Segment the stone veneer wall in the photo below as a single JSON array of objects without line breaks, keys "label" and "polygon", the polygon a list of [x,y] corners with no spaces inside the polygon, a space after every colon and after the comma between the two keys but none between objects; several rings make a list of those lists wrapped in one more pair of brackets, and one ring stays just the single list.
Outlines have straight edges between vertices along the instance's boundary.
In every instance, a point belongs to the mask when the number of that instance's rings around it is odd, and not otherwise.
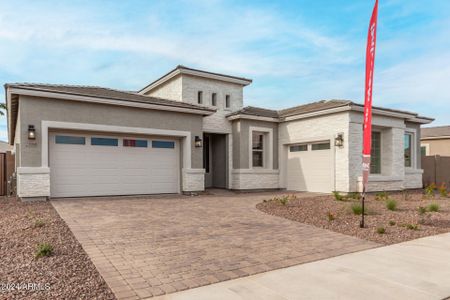
[{"label": "stone veneer wall", "polygon": [[205,170],[203,169],[183,169],[182,172],[182,192],[192,192],[203,191],[205,188],[204,184],[205,182]]},{"label": "stone veneer wall", "polygon": [[232,170],[232,181],[231,188],[236,190],[257,189],[274,189],[279,188],[279,170],[261,170],[243,169],[238,170]]},{"label": "stone veneer wall", "polygon": [[39,197],[50,197],[50,170],[47,168],[17,168],[17,194],[20,198]]}]

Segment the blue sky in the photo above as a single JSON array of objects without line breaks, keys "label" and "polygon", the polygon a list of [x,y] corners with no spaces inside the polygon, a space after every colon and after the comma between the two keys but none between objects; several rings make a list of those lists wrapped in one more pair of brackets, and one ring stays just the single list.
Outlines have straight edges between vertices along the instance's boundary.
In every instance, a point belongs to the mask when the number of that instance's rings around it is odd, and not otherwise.
[{"label": "blue sky", "polygon": [[[321,99],[349,99],[363,103],[365,47],[367,30],[373,2],[365,0],[253,1],[225,1],[213,0],[191,1],[48,1],[12,1],[0,0],[0,82],[32,82],[95,85],[136,91],[179,64],[207,70],[252,78],[254,82],[244,92],[245,104],[273,108],[283,108]],[[450,0],[380,0],[376,65],[374,85],[374,105],[414,111],[437,119],[432,125],[450,124]],[[3,117],[0,124],[0,139],[6,139],[6,123]]]}]

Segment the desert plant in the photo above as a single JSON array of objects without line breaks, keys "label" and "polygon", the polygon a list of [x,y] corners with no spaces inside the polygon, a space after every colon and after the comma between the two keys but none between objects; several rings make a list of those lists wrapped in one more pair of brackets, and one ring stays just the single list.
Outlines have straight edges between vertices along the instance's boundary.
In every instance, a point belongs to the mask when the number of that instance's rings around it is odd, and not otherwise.
[{"label": "desert plant", "polygon": [[345,199],[346,198],[337,191],[334,191],[332,192],[335,199],[335,200],[340,201],[344,201]]},{"label": "desert plant", "polygon": [[352,209],[353,214],[357,215],[361,215],[362,213],[362,208],[361,204],[357,203],[353,203],[351,206],[351,211]]},{"label": "desert plant", "polygon": [[434,197],[434,192],[436,188],[436,185],[433,183],[432,183],[425,187],[425,188],[424,192],[427,197]]},{"label": "desert plant", "polygon": [[408,190],[403,190],[402,192],[403,200],[406,201],[407,201],[409,197],[409,193]]},{"label": "desert plant", "polygon": [[46,256],[50,256],[53,252],[53,246],[48,243],[40,243],[42,244],[38,244],[35,255],[36,257],[37,258]]},{"label": "desert plant", "polygon": [[386,202],[386,207],[388,210],[395,211],[397,208],[397,201],[393,199],[387,199]]},{"label": "desert plant", "polygon": [[297,196],[295,194],[291,194],[289,197],[289,201],[290,200],[292,201],[297,200]]},{"label": "desert plant", "polygon": [[427,209],[425,207],[421,206],[420,207],[419,205],[418,210],[419,215],[422,215],[426,213]]},{"label": "desert plant", "polygon": [[327,214],[327,218],[330,223],[332,221],[335,220],[335,215],[333,213],[329,212]]},{"label": "desert plant", "polygon": [[405,225],[407,229],[412,230],[418,230],[419,228],[420,227],[416,224],[407,224]]},{"label": "desert plant", "polygon": [[45,225],[45,221],[41,219],[36,219],[38,220],[35,220],[33,227],[35,228],[39,228],[44,226]]},{"label": "desert plant", "polygon": [[357,192],[350,192],[349,194],[348,192],[347,198],[355,200],[360,200],[361,198],[361,194]]},{"label": "desert plant", "polygon": [[392,226],[396,225],[396,222],[392,220],[390,220],[389,223],[390,226]]},{"label": "desert plant", "polygon": [[431,212],[438,212],[440,208],[439,204],[435,203],[432,203],[427,206],[427,210]]},{"label": "desert plant", "polygon": [[286,195],[282,196],[280,199],[279,197],[279,202],[284,206],[288,204],[289,200],[289,196]]},{"label": "desert plant", "polygon": [[442,183],[439,188],[439,192],[441,197],[447,197],[448,193],[447,188],[445,183]]},{"label": "desert plant", "polygon": [[378,227],[377,229],[377,233],[380,234],[384,234],[386,231],[384,227]]},{"label": "desert plant", "polygon": [[387,198],[389,197],[387,192],[385,191],[381,191],[383,192],[377,192],[375,195],[375,200],[381,201],[389,199]]}]

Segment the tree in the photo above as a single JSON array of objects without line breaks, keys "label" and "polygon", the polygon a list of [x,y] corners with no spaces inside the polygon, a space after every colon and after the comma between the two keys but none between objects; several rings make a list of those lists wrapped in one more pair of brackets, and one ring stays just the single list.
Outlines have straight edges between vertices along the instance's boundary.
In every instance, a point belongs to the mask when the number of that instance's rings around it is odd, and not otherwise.
[{"label": "tree", "polygon": [[0,116],[2,116],[6,113],[3,112],[7,110],[6,104],[4,103],[0,103]]}]

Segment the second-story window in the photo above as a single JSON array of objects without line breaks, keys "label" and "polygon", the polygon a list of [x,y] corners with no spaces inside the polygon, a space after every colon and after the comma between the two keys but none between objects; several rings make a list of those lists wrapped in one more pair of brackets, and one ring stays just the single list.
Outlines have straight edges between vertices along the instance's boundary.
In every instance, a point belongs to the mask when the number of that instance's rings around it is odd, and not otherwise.
[{"label": "second-story window", "polygon": [[198,100],[198,104],[202,104],[203,102],[203,93],[202,91],[198,91],[198,98],[197,96]]},{"label": "second-story window", "polygon": [[230,95],[226,95],[225,98],[225,107],[228,108],[230,107]]},{"label": "second-story window", "polygon": [[213,106],[217,106],[217,95],[216,93],[212,93],[211,104]]}]

